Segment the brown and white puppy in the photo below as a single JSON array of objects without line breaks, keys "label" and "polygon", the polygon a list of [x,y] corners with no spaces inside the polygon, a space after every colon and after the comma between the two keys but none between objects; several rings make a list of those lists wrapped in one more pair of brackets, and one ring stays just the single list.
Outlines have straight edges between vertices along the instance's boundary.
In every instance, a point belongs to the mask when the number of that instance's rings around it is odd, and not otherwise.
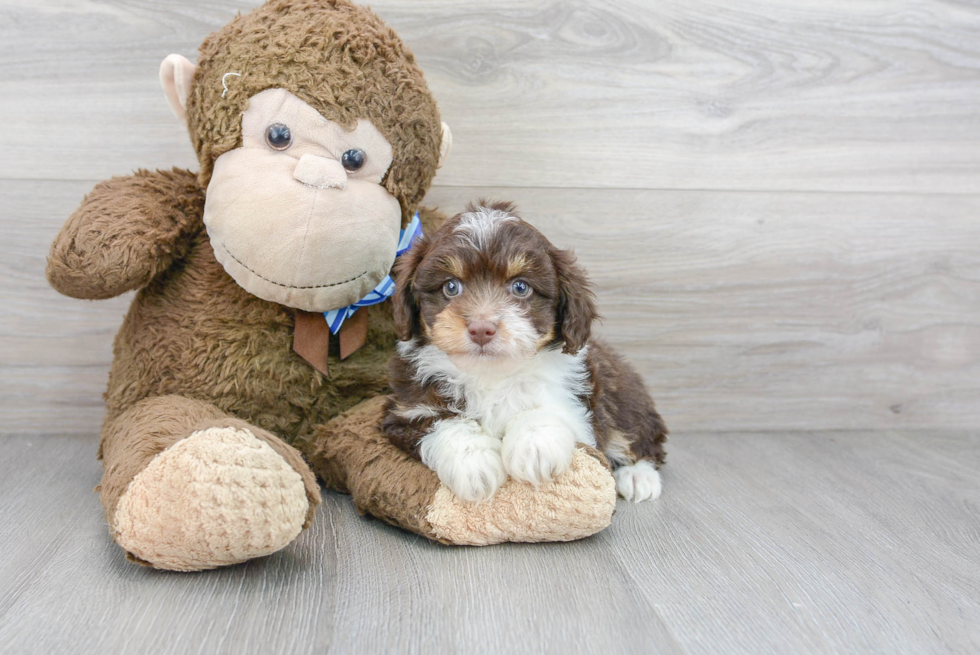
[{"label": "brown and white puppy", "polygon": [[555,248],[542,234],[519,217],[510,203],[473,205],[415,244],[396,264],[395,321],[400,355],[393,360],[391,382],[393,392],[382,427],[393,443],[425,462],[460,499],[477,502],[492,495],[508,475],[536,485],[550,480],[568,468],[577,442],[600,448],[612,463],[619,494],[635,502],[658,497],[662,487],[657,469],[663,462],[667,430],[637,372],[590,333],[597,316],[594,297],[587,279],[570,252]]}]

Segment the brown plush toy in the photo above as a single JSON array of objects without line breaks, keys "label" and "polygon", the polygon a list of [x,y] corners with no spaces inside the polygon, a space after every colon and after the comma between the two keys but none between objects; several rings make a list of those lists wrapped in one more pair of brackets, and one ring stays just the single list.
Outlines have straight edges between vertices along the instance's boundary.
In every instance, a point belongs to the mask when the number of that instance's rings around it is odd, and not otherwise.
[{"label": "brown plush toy", "polygon": [[[111,535],[132,560],[161,569],[200,570],[244,561],[282,549],[311,523],[321,496],[313,470],[332,488],[351,494],[359,510],[441,542],[473,544],[572,539],[590,535],[609,524],[615,501],[614,483],[600,455],[580,449],[570,470],[546,487],[507,483],[491,501],[475,506],[457,501],[429,469],[390,445],[378,430],[386,391],[386,366],[395,343],[389,303],[346,309],[383,287],[402,235],[420,210],[422,226],[438,224],[439,214],[417,208],[450,145],[450,135],[411,53],[375,15],[344,0],[274,0],[211,35],[202,46],[197,66],[174,54],[164,60],[160,76],[170,105],[187,124],[202,170],[143,171],[97,184],[54,241],[48,261],[47,278],[60,293],[77,298],[98,299],[139,290],[116,338],[100,450],[104,473],[99,489]],[[346,318],[335,337],[322,312]]]}]

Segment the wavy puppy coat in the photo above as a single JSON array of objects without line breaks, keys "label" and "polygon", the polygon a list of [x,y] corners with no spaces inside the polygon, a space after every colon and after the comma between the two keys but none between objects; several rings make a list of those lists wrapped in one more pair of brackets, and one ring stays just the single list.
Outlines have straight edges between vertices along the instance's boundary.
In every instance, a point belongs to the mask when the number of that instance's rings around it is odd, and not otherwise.
[{"label": "wavy puppy coat", "polygon": [[490,497],[509,475],[536,485],[550,480],[569,467],[577,441],[600,448],[612,463],[619,494],[635,502],[658,497],[662,487],[657,469],[663,462],[667,430],[638,374],[598,339],[589,337],[596,316],[595,299],[583,272],[570,252],[555,248],[542,234],[519,217],[510,203],[470,206],[417,244],[397,262],[394,313],[400,353],[392,362],[392,390],[382,428],[394,444],[422,460],[461,500],[478,501]]}]

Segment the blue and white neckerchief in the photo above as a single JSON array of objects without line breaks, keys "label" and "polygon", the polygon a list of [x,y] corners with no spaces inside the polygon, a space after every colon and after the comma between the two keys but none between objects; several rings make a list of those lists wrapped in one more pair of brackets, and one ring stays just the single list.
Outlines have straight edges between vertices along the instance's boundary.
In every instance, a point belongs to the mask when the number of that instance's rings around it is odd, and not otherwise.
[{"label": "blue and white neckerchief", "polygon": [[[380,283],[362,299],[348,306],[324,312],[325,318],[332,334],[337,334],[345,320],[354,314],[359,308],[381,303],[392,295],[395,289],[395,285],[390,275],[386,275]],[[415,240],[423,235],[418,212],[416,212],[408,226],[401,230],[396,252],[396,258],[411,248]]]}]

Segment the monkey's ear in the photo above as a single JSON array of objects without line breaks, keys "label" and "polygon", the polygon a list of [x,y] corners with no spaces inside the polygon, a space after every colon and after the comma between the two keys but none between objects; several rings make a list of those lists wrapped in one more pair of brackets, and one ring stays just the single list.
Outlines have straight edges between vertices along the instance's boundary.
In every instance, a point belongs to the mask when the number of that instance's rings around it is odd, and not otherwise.
[{"label": "monkey's ear", "polygon": [[170,54],[162,62],[160,68],[160,79],[168,104],[173,112],[182,122],[186,122],[186,107],[196,66],[182,55],[176,54]]},{"label": "monkey's ear", "polygon": [[393,316],[396,335],[399,340],[407,341],[421,334],[421,322],[419,302],[415,285],[416,270],[428,248],[427,240],[423,236],[405,253],[396,259],[393,271],[393,277],[395,281],[395,291],[392,299],[393,303]]},{"label": "monkey's ear", "polygon": [[440,156],[437,168],[441,168],[447,159],[451,150],[453,141],[451,131],[448,125],[444,122],[441,123],[442,131],[440,150]]},{"label": "monkey's ear", "polygon": [[558,277],[559,297],[555,330],[557,339],[564,340],[563,352],[567,354],[575,354],[586,345],[591,335],[592,324],[598,317],[594,294],[583,269],[576,264],[575,257],[571,251],[554,249],[550,255]]}]

